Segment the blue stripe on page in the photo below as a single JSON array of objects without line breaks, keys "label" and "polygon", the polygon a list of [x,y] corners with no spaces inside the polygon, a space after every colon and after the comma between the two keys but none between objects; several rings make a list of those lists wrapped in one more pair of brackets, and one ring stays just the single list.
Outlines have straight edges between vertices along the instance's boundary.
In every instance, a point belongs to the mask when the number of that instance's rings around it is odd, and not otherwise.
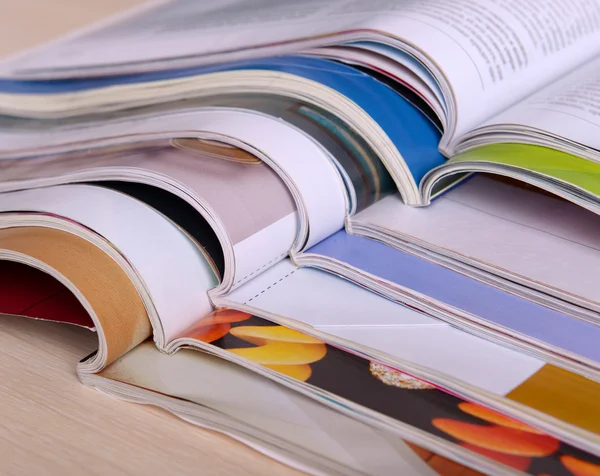
[{"label": "blue stripe on page", "polygon": [[282,56],[209,66],[108,77],[42,81],[36,80],[22,81],[0,80],[0,92],[15,94],[51,94],[82,91],[119,85],[141,83],[194,76],[207,73],[240,70],[264,70],[285,72],[323,84],[347,97],[362,108],[385,132],[403,157],[417,185],[428,171],[446,161],[437,148],[440,138],[440,134],[432,123],[416,108],[391,88],[365,73],[346,65],[324,59],[295,56]]},{"label": "blue stripe on page", "polygon": [[344,231],[340,231],[308,250],[307,252],[323,255],[349,264],[357,268],[426,295],[487,320],[554,346],[600,363],[600,327],[573,318],[484,284],[453,271],[368,238],[350,235]]}]

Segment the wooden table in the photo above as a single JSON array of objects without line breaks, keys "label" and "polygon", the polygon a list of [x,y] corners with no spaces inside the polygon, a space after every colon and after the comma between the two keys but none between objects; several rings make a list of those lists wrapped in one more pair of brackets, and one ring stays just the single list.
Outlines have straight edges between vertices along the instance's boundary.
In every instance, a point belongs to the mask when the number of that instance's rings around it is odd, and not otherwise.
[{"label": "wooden table", "polygon": [[118,13],[128,8],[143,4],[144,0],[0,0],[0,59],[9,55],[19,53],[26,49],[37,46],[80,28]]},{"label": "wooden table", "polygon": [[[291,475],[297,473],[228,438],[200,429],[158,409],[118,401],[82,386],[75,376],[76,362],[96,348],[95,335],[86,330],[9,316],[0,316],[0,474],[4,476],[44,474],[57,475],[142,475],[198,474]],[[0,0],[0,58],[17,53],[131,6],[142,3],[142,0]]]}]

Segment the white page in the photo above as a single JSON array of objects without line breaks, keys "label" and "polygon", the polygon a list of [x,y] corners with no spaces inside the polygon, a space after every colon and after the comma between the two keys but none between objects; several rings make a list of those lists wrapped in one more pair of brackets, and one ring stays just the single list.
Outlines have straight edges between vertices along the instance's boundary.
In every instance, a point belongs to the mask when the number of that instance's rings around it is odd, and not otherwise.
[{"label": "white page", "polygon": [[524,189],[482,176],[477,176],[435,200],[429,207],[416,209],[403,205],[397,196],[390,196],[353,217],[351,222],[379,227],[423,248],[459,259],[463,257],[477,261],[499,274],[517,279],[537,289],[552,288],[563,292],[563,298],[569,299],[568,294],[600,305],[600,290],[597,283],[600,279],[600,221],[596,215],[571,203],[531,190]]},{"label": "white page", "polygon": [[449,325],[395,303],[328,273],[308,268],[296,268],[286,260],[257,277],[227,296],[228,300],[249,306],[304,323],[333,336],[346,339],[401,359],[426,367],[480,388],[502,395],[507,393],[541,368],[545,363],[538,359],[498,345],[453,328]]},{"label": "white page", "polygon": [[[227,108],[206,108],[195,111],[165,115],[154,115],[121,122],[117,120],[62,134],[41,134],[35,139],[49,146],[71,141],[78,141],[82,144],[71,148],[89,146],[98,140],[105,144],[128,143],[150,138],[185,137],[201,137],[220,140],[248,150],[264,160],[286,182],[276,185],[271,178],[257,194],[271,193],[274,205],[285,211],[266,225],[270,225],[294,211],[290,206],[288,188],[293,196],[301,221],[300,231],[289,241],[290,227],[282,235],[268,261],[293,247],[297,251],[315,244],[343,227],[349,204],[347,193],[341,176],[325,150],[305,133],[276,118],[246,110]],[[171,152],[171,161],[177,159],[177,164],[164,163],[156,158],[133,158],[127,165],[142,168],[148,167],[153,171],[170,176],[190,189],[221,218],[234,244],[249,237],[249,233],[232,233],[233,227],[239,228],[248,221],[238,206],[252,208],[253,203],[241,204],[228,203],[222,187],[228,185],[222,181],[216,186],[187,168],[193,168],[191,161]],[[27,165],[20,165],[18,161],[0,162],[3,177],[15,179],[25,173],[29,179],[41,177],[60,170],[63,164],[53,165],[51,157],[27,160]],[[234,281],[238,281],[256,268],[256,255],[252,252],[235,255]],[[265,247],[270,248],[275,237],[267,233]],[[95,159],[95,167],[102,166],[102,159]],[[47,168],[36,166],[36,159]],[[261,214],[260,207],[254,207],[257,214]],[[247,223],[247,229],[252,228],[252,223]],[[84,161],[78,167],[85,166]],[[12,185],[6,184],[4,189]]]},{"label": "white page", "polygon": [[234,245],[234,256],[241,258],[236,260],[235,280],[233,284],[234,288],[246,282],[288,256],[291,247],[297,235],[298,229],[298,213],[293,212]]},{"label": "white page", "polygon": [[[300,314],[293,310],[297,297],[290,299],[299,289],[310,295],[311,307],[320,310],[316,312],[308,312],[302,316],[302,322],[315,327],[368,327],[372,326],[386,328],[398,326],[447,326],[447,324],[401,306],[328,273],[310,268],[298,268],[288,259],[279,263],[239,289],[228,295],[227,298],[242,303],[254,306],[260,292],[270,286],[273,290],[269,295],[269,311],[281,316],[294,317],[288,313]],[[337,296],[344,296],[343,314],[339,312],[340,304]],[[322,290],[311,294],[311,289]]]},{"label": "white page", "polygon": [[83,185],[67,185],[0,194],[0,212],[29,211],[53,214],[72,220],[95,231],[113,245],[131,264],[148,290],[161,322],[167,341],[194,323],[198,318],[212,312],[212,307],[206,292],[217,284],[216,278],[207,261],[193,242],[174,225],[152,209],[140,202],[120,193],[98,187]]},{"label": "white page", "polygon": [[[240,149],[217,146],[216,150],[200,148],[196,151],[176,149],[169,140],[157,140],[138,144],[122,150],[100,149],[89,152],[84,151],[60,156],[45,156],[18,160],[0,161],[0,174],[6,181],[0,185],[0,191],[12,190],[54,184],[118,179],[130,182],[140,182],[164,189],[179,196],[192,205],[214,230],[222,247],[225,260],[225,270],[224,281],[233,280],[236,275],[245,275],[249,267],[255,266],[257,256],[254,252],[248,253],[241,248],[237,254],[234,246],[292,214],[294,220],[287,220],[288,227],[270,237],[269,243],[279,251],[270,255],[271,247],[266,248],[268,259],[258,265],[269,261],[283,251],[287,254],[298,233],[298,221],[295,202],[287,187],[276,173],[267,165],[259,162],[250,164],[234,160],[243,156]],[[233,255],[233,263],[227,258]],[[209,152],[221,154],[216,157]],[[260,242],[259,234],[254,240]]]},{"label": "white page", "polygon": [[[488,117],[514,103],[600,52],[600,1],[553,0],[541,2],[523,2],[519,0],[458,0],[451,2],[443,0],[411,1],[375,0],[368,2],[352,2],[352,7],[359,11],[383,10],[390,13],[384,17],[377,17],[372,23],[375,29],[385,31],[414,45],[429,58],[429,66],[444,73],[455,97],[457,114],[456,131],[446,131],[459,137]],[[441,146],[445,148],[450,137],[446,136]]]},{"label": "white page", "polygon": [[340,337],[364,345],[442,373],[498,395],[506,395],[542,367],[541,361],[523,355],[448,326],[409,326],[388,328],[346,326],[334,329],[320,327],[316,328]]},{"label": "white page", "polygon": [[545,89],[535,94],[484,124],[494,130],[494,126],[501,126],[505,125],[514,129],[523,126],[540,130],[583,145],[596,150],[600,150],[600,55],[593,60]]},{"label": "white page", "polygon": [[[303,52],[312,56],[330,58],[343,61],[351,65],[356,64],[372,67],[377,70],[385,71],[389,76],[409,87],[421,96],[434,111],[443,124],[446,119],[445,108],[445,101],[437,83],[427,71],[418,61],[396,49],[387,47],[377,43],[362,43],[358,42],[342,46],[322,47]],[[411,60],[408,67],[404,64],[407,58]]]},{"label": "white page", "polygon": [[[207,108],[196,112],[178,114],[173,116],[181,116],[185,123],[195,124],[194,129],[224,136],[223,140],[241,147],[248,145],[284,179],[296,201],[297,208],[306,214],[305,223],[308,228],[307,244],[301,238],[299,249],[315,244],[343,227],[348,205],[344,182],[324,149],[309,136],[295,127],[270,116],[245,110],[222,108]],[[176,117],[172,117],[162,121],[171,124]],[[145,128],[147,134],[147,121],[141,121]],[[188,114],[193,117],[192,122],[188,116]]]},{"label": "white page", "polygon": [[218,358],[190,350],[182,350],[171,356],[160,353],[149,341],[137,347],[102,372],[101,376],[199,404],[220,412],[237,421],[243,426],[248,425],[259,433],[265,432],[286,445],[296,446],[364,474],[376,475],[389,473],[431,475],[437,474],[409,448],[400,438],[391,436],[329,408],[241,367]]}]

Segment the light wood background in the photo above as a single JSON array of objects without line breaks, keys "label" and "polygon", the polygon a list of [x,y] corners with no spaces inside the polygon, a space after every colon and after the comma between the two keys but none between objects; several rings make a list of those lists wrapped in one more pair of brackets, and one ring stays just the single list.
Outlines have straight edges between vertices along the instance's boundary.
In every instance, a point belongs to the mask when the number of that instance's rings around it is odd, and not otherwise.
[{"label": "light wood background", "polygon": [[0,58],[19,53],[28,48],[34,47],[88,25],[96,21],[101,20],[132,7],[143,4],[144,0],[0,0]]},{"label": "light wood background", "polygon": [[[76,363],[96,348],[95,335],[82,329],[10,316],[0,316],[0,475],[187,475],[292,475],[297,473],[230,439],[188,424],[161,410],[118,401],[81,385],[75,375]],[[0,0],[0,58],[15,54],[129,7],[140,4],[142,0]]]},{"label": "light wood background", "polygon": [[0,315],[0,474],[4,476],[23,475],[243,475],[294,475],[298,473],[226,437],[193,426],[159,409],[120,401],[83,386],[75,376],[75,367],[78,361],[96,349],[96,336],[90,331],[72,326],[39,321],[20,317]]}]

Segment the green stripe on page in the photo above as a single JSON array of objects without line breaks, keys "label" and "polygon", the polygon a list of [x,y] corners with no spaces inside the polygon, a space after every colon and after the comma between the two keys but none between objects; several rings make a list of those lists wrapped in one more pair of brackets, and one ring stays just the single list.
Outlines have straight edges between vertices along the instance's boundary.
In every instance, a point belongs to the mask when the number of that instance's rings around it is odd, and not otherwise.
[{"label": "green stripe on page", "polygon": [[467,151],[456,156],[449,160],[447,164],[455,164],[467,162],[483,162],[511,166],[529,170],[571,184],[599,197],[600,195],[600,164],[595,162],[560,151],[546,147],[523,144],[506,143],[488,145]]}]

